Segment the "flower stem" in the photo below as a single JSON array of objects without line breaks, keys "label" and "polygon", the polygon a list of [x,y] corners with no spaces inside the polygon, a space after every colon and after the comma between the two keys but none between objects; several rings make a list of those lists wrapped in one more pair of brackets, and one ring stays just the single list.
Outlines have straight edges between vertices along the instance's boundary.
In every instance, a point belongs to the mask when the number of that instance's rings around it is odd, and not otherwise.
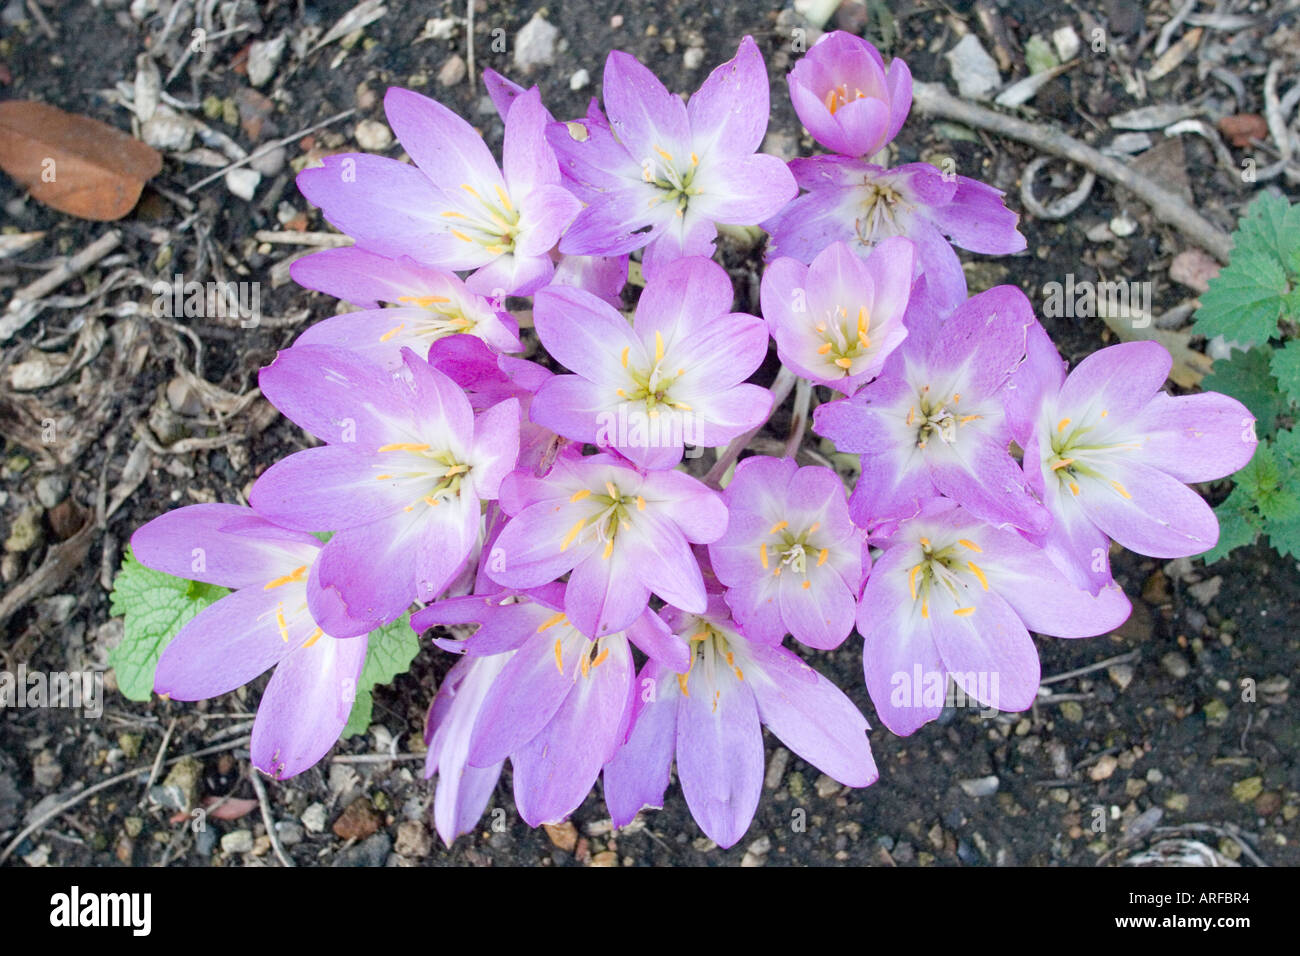
[{"label": "flower stem", "polygon": [[[730,443],[703,479],[704,483],[716,488],[721,488],[721,479],[753,439],[767,423],[767,419],[753,429],[739,436]],[[798,378],[783,365],[779,371],[770,388],[773,397],[772,408],[768,418],[781,406],[794,387]]]},{"label": "flower stem", "polygon": [[808,379],[799,378],[797,382],[790,433],[786,443],[784,454],[786,458],[795,458],[804,436],[810,409],[812,390],[812,384]]}]

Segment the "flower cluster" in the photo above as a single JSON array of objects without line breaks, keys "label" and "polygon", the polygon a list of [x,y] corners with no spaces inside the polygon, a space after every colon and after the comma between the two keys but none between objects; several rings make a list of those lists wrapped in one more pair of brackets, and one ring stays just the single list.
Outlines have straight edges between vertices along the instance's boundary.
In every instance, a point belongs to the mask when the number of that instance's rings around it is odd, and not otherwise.
[{"label": "flower cluster", "polygon": [[[954,248],[1005,255],[1026,246],[997,189],[923,164],[879,165],[911,108],[911,73],[857,37],[833,32],[811,48],[787,77],[801,123],[830,153],[787,163],[759,151],[769,121],[768,71],[751,37],[685,101],[626,53],[608,56],[602,94],[582,118],[557,122],[539,96],[488,70],[485,79],[505,126],[501,166],[475,129],[443,105],[407,90],[389,90],[386,115],[413,163],[359,154],[334,155],[298,176],[301,191],[356,244],[296,261],[296,281],[359,307],[311,326],[260,375],[262,394],[320,443],[271,465],[252,486],[248,507],[197,504],[157,517],[132,539],[138,560],[159,570],[237,589],[190,621],[162,655],[155,688],[183,701],[223,694],[275,666],[259,710],[251,750],[260,770],[287,777],[317,762],[342,732],[371,631],[412,611],[411,627],[458,657],[427,714],[427,774],[438,778],[433,819],[447,843],[476,825],[508,760],[519,815],[532,826],[565,820],[603,776],[603,796],[616,826],[663,802],[673,769],[700,829],[726,847],[745,834],[762,793],[764,725],[799,757],[849,787],[877,780],[864,717],[842,690],[806,661],[860,633],[867,691],[884,725],[908,735],[941,713],[949,679],[969,697],[1002,711],[1028,708],[1039,689],[1039,662],[1030,631],[1067,638],[1104,634],[1124,621],[1130,605],[1109,571],[1110,541],[1157,558],[1200,554],[1216,542],[1215,516],[1189,484],[1230,474],[1252,457],[1253,418],[1237,401],[1213,393],[1173,398],[1162,390],[1171,359],[1153,342],[1105,347],[1068,372],[1023,293],[1008,285],[970,296]],[[737,311],[731,276],[713,257],[720,226],[760,225],[770,234],[759,316]],[[814,385],[822,388],[811,426],[861,464],[852,492],[824,458],[796,459]],[[798,378],[796,428],[783,457],[741,454]],[[645,281],[631,314],[622,311],[633,253]],[[769,359],[770,343],[782,368],[771,390],[749,382]],[[507,297],[531,297],[531,311],[507,310]]]}]

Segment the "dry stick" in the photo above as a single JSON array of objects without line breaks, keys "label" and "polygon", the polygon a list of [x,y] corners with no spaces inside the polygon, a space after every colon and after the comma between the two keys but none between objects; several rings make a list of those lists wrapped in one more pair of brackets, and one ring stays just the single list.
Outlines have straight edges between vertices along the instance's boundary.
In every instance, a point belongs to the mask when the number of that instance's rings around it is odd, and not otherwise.
[{"label": "dry stick", "polygon": [[917,83],[914,88],[914,103],[921,111],[1023,142],[1045,152],[1071,161],[1126,188],[1149,206],[1156,218],[1175,228],[1223,262],[1227,263],[1233,242],[1228,235],[1204,218],[1179,197],[1116,160],[1072,137],[1051,128],[1031,124],[958,99],[937,84]]},{"label": "dry stick", "polygon": [[281,139],[266,144],[259,149],[221,169],[188,187],[185,191],[187,195],[194,192],[232,170],[243,166],[255,159],[275,149],[289,144],[313,132],[353,115],[357,111],[353,108],[334,115],[321,122],[298,131]]},{"label": "dry stick", "polygon": [[165,732],[141,795],[138,805],[143,806],[150,790],[157,778],[162,761],[177,722],[177,718],[173,717]]},{"label": "dry stick", "polygon": [[467,55],[467,71],[469,84],[471,92],[475,92],[476,86],[474,40],[475,10],[476,0],[467,0],[467,22],[466,33]]},{"label": "dry stick", "polygon": [[[733,440],[718,459],[703,479],[704,483],[716,488],[728,469],[767,423],[766,419],[764,422]],[[781,406],[795,385],[797,377],[782,365],[770,388],[773,397],[772,412]]]},{"label": "dry stick", "polygon": [[263,819],[271,845],[282,866],[291,868],[295,865],[285,852],[276,833],[267,790],[256,767],[252,767],[250,779],[258,799]]},{"label": "dry stick", "polygon": [[372,754],[350,755],[338,755],[331,758],[331,763],[350,764],[361,764],[418,761],[426,761],[426,754]]},{"label": "dry stick", "polygon": [[1111,666],[1136,660],[1141,653],[1137,650],[1103,660],[1096,663],[1048,677],[1040,680],[1040,685],[1045,685],[1062,681],[1072,678],[1085,675]]},{"label": "dry stick", "polygon": [[26,304],[40,299],[67,281],[104,258],[120,244],[123,235],[118,229],[112,229],[84,249],[15,292],[8,306],[10,312],[16,312]]},{"label": "dry stick", "polygon": [[[137,777],[148,772],[148,768],[141,767],[117,775],[84,790],[69,800],[48,810],[15,836],[0,854],[0,866],[4,863],[27,837],[40,829],[53,819],[72,808],[91,796],[127,780]],[[248,745],[250,739],[246,736],[167,760],[162,766],[169,766],[189,757],[197,758],[240,748]]]},{"label": "dry stick", "polygon": [[353,238],[339,233],[319,231],[267,230],[257,230],[253,237],[259,242],[294,245],[315,246],[330,248],[346,247],[355,244]]}]

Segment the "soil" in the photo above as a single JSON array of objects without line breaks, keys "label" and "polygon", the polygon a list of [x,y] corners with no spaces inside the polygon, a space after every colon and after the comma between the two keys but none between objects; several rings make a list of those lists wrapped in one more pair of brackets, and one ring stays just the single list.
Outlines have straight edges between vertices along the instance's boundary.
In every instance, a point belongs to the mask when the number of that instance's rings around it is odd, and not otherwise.
[{"label": "soil", "polygon": [[[1257,546],[1212,566],[1114,554],[1116,577],[1134,601],[1134,616],[1117,634],[1088,640],[1037,639],[1046,677],[1132,653],[1124,663],[1051,683],[1032,711],[986,718],[957,708],[906,740],[871,730],[881,780],[865,791],[840,788],[793,755],[763,799],[746,838],[725,852],[701,835],[675,786],[664,809],[613,835],[597,790],[572,817],[578,833],[529,829],[513,812],[508,769],[479,831],[444,849],[425,829],[431,792],[419,762],[324,762],[294,780],[266,784],[287,850],[298,865],[664,865],[1089,865],[1117,862],[1167,836],[1189,836],[1241,863],[1300,864],[1300,723],[1287,695],[1299,658],[1300,569]],[[24,511],[40,507],[40,541],[3,556],[4,593],[20,585],[83,520],[97,522],[85,558],[6,621],[0,661],[6,671],[99,669],[122,628],[109,614],[111,580],[131,531],[165,509],[196,501],[241,501],[256,474],[307,441],[258,398],[228,415],[170,412],[165,389],[183,367],[195,370],[232,397],[256,386],[256,373],[310,321],[330,314],[334,301],[287,283],[271,288],[271,267],[296,247],[259,244],[257,230],[328,228],[294,188],[289,167],[264,177],[251,203],[232,195],[219,180],[184,198],[186,188],[212,171],[172,157],[127,221],[118,251],[56,294],[81,297],[125,267],[146,280],[75,307],[48,309],[3,347],[0,374],[40,349],[70,352],[97,322],[107,334],[81,367],[41,391],[4,394],[0,519],[7,539]],[[522,77],[511,59],[515,35],[542,3],[479,4],[475,25],[475,62],[539,86],[557,117],[583,114],[610,49],[631,51],[676,89],[689,92],[750,33],[760,42],[773,81],[772,152],[810,154],[783,88],[797,15],[776,0],[710,4],[600,0],[545,5],[560,35],[553,64]],[[290,160],[312,149],[352,148],[356,122],[383,119],[382,92],[390,85],[416,86],[472,120],[496,149],[503,130],[480,85],[439,83],[448,58],[467,55],[463,22],[445,39],[417,40],[429,19],[464,16],[465,4],[391,0],[358,42],[336,41],[302,58],[290,51],[267,87],[261,131],[206,119],[248,149],[355,107],[357,114],[288,147]],[[39,808],[155,758],[169,728],[168,757],[201,751],[246,726],[266,678],[214,702],[133,704],[115,692],[111,672],[98,721],[56,708],[0,710],[0,848]],[[203,757],[194,798],[226,801],[197,833],[186,810],[146,797],[141,779],[106,788],[21,842],[8,865],[276,865],[254,802],[246,750]],[[1109,140],[1107,116],[1153,102],[1231,103],[1227,88],[1199,78],[1194,55],[1138,99],[1124,85],[1125,64],[1150,67],[1150,41],[1172,11],[1158,2],[1131,24],[1112,2],[1049,5],[1010,0],[999,8],[1016,64],[1003,79],[1024,76],[1024,43],[1068,24],[1085,39],[1082,61],[1032,101],[1037,116],[1091,143]],[[40,0],[57,38],[48,37],[14,0],[0,23],[0,96],[39,99],[128,128],[131,116],[109,97],[164,28],[155,2]],[[1041,308],[1046,283],[1115,278],[1151,282],[1157,316],[1194,295],[1169,279],[1169,263],[1188,241],[1152,220],[1146,208],[1100,181],[1085,204],[1063,223],[1022,218],[1028,252],[999,260],[966,254],[972,290],[1014,282]],[[205,73],[184,69],[167,89],[182,102],[247,97],[247,42],[334,25],[352,1],[241,3],[238,18],[261,28],[216,40]],[[897,3],[889,44],[878,16],[844,5],[837,21],[905,57],[917,79],[946,81],[958,22],[992,45],[971,4]],[[148,319],[149,283],[173,275],[259,280],[267,316],[312,318],[251,329],[205,320],[168,324]],[[952,156],[959,172],[996,184],[1019,211],[1019,175],[1034,153],[1017,143],[970,137],[915,114],[896,143],[895,163]],[[427,645],[411,672],[376,693],[372,733],[340,743],[335,756],[418,752],[425,709],[451,659]],[[78,252],[108,228],[52,212],[0,175],[5,231],[47,231],[42,243],[0,264],[0,290],[28,283],[52,257]],[[1203,213],[1228,230],[1255,189],[1223,170],[1205,140],[1189,136],[1156,173],[1186,185]],[[1114,339],[1098,318],[1044,319],[1062,354],[1073,362]],[[857,636],[832,653],[807,653],[877,723],[863,685]],[[757,312],[758,253],[723,243],[723,259],[736,281],[739,309]],[[1245,112],[1262,112],[1262,50],[1250,48],[1226,62],[1245,79]],[[32,447],[15,420],[49,412],[68,428],[50,448]],[[194,451],[131,454],[149,427],[153,446],[190,436],[225,442]],[[1109,53],[1088,56],[1089,23],[1111,24]],[[1096,236],[1123,212],[1138,225],[1129,237]],[[303,831],[299,818],[318,802],[324,808],[324,832]],[[1038,192],[1071,190],[1079,174],[1059,166],[1061,179]],[[1268,15],[1259,35],[1293,29],[1291,19]],[[141,316],[106,312],[124,300],[144,304]],[[1222,482],[1201,489],[1215,503],[1227,493]],[[592,82],[576,92],[569,79],[583,68]],[[781,762],[779,741],[768,740],[768,759]],[[125,501],[107,514],[119,487]]]}]

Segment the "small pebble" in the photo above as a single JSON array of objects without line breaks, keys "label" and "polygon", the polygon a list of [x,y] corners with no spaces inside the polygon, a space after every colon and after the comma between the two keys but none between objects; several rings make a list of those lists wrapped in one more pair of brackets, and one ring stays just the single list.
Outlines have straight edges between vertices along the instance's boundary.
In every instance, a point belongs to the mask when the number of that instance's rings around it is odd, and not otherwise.
[{"label": "small pebble", "polygon": [[453,54],[444,62],[437,75],[438,83],[444,87],[454,87],[463,81],[467,74],[467,68],[464,59],[457,54]]},{"label": "small pebble", "polygon": [[590,74],[584,67],[573,73],[569,81],[570,90],[579,91],[585,88],[590,83]]},{"label": "small pebble", "polygon": [[327,813],[323,804],[316,802],[307,807],[299,819],[308,832],[319,833],[324,831],[327,820]]},{"label": "small pebble", "polygon": [[1161,665],[1170,676],[1180,680],[1187,677],[1190,672],[1190,664],[1182,654],[1175,652],[1170,652],[1161,657]]},{"label": "small pebble", "polygon": [[220,844],[223,852],[229,854],[238,854],[252,851],[254,844],[252,832],[246,829],[239,829],[226,834],[221,839]]},{"label": "small pebble", "polygon": [[361,148],[368,152],[379,152],[387,148],[393,141],[392,133],[387,124],[377,120],[367,119],[358,122],[354,132],[354,139]]}]

